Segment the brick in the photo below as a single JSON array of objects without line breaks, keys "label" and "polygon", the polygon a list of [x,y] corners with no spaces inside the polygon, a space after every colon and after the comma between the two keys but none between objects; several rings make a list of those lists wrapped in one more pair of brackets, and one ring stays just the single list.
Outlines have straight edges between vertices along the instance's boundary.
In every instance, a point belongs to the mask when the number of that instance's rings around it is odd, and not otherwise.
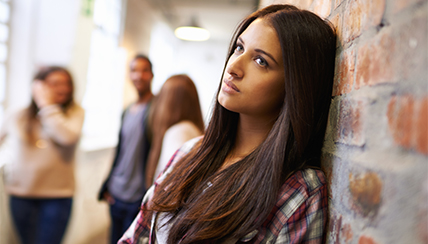
[{"label": "brick", "polygon": [[339,244],[340,244],[340,231],[342,224],[342,217],[341,215],[337,216],[338,215],[332,215],[330,219],[329,232],[329,237],[328,243]]},{"label": "brick", "polygon": [[428,243],[428,203],[427,205],[428,197],[428,179],[427,179],[422,183],[421,200],[420,202],[419,200],[419,204],[418,219],[419,217],[418,226],[418,232],[419,236],[422,241],[422,243]]},{"label": "brick", "polygon": [[355,52],[352,48],[352,50],[347,50],[343,52],[339,59],[337,68],[338,72],[333,88],[333,95],[340,95],[345,94],[351,92],[353,85],[354,81],[355,59]]},{"label": "brick", "polygon": [[302,9],[309,9],[311,5],[313,2],[313,0],[298,0],[294,1],[296,2],[294,5]]},{"label": "brick", "polygon": [[428,212],[425,208],[425,211],[420,211],[418,227],[418,233],[423,244],[424,243],[428,243]]},{"label": "brick", "polygon": [[376,244],[378,243],[374,241],[373,238],[372,238],[364,235],[360,237],[358,243],[359,244]]},{"label": "brick", "polygon": [[333,180],[333,170],[332,157],[330,154],[324,153],[323,153],[321,157],[321,161],[322,169],[325,174],[327,181],[329,196],[330,200],[333,196],[332,188]]},{"label": "brick", "polygon": [[342,54],[337,55],[336,53],[335,61],[334,78],[332,90],[332,96],[336,96],[341,95],[340,91],[339,90],[340,79],[341,71],[341,66]]},{"label": "brick", "polygon": [[363,146],[365,142],[365,138],[363,132],[363,118],[365,114],[363,102],[359,101],[354,101],[343,99],[340,103],[338,123],[337,126],[335,142],[358,146]]},{"label": "brick", "polygon": [[409,95],[402,95],[400,96],[393,96],[388,104],[387,115],[389,130],[395,143],[407,149],[413,149],[428,156],[428,96],[421,99],[416,99]]},{"label": "brick", "polygon": [[345,243],[347,244],[351,242],[352,240],[353,235],[352,228],[350,224],[345,224],[342,229],[341,231],[341,235],[343,238]]},{"label": "brick", "polygon": [[313,1],[314,0],[266,0],[264,1],[260,1],[259,7],[260,6],[266,6],[272,4],[290,4],[302,9],[309,9]]},{"label": "brick", "polygon": [[344,16],[344,30],[343,28],[344,38],[345,42],[349,42],[361,35],[362,31],[367,29],[370,27],[376,26],[380,24],[385,10],[385,0],[349,0],[345,10],[343,14]]},{"label": "brick", "polygon": [[428,72],[426,68],[428,64],[427,46],[423,44],[428,43],[428,37],[425,31],[420,30],[427,30],[427,17],[415,16],[404,24],[394,26],[382,29],[375,37],[360,45],[357,52],[355,89],[359,89],[364,86],[371,86],[384,83],[396,82],[403,80],[421,79],[428,77]]},{"label": "brick", "polygon": [[416,131],[417,131],[416,146],[417,150],[422,153],[428,155],[428,97],[426,97],[420,102],[420,106],[419,111],[417,117],[417,123],[415,132]]},{"label": "brick", "polygon": [[401,78],[405,80],[416,79],[422,79],[426,80],[428,73],[427,69],[428,65],[427,45],[428,41],[427,29],[428,17],[426,15],[422,17],[415,17],[411,19],[404,24],[396,27],[394,31],[394,36],[397,41],[396,53],[394,56],[394,60],[396,60],[396,69],[400,71],[402,77]]},{"label": "brick", "polygon": [[343,42],[342,39],[343,39],[342,34],[342,16],[338,14],[337,14],[330,18],[330,21],[334,27],[336,31],[337,36],[336,47],[338,47],[343,44],[341,43]]},{"label": "brick", "polygon": [[338,6],[339,8],[340,4],[345,0],[336,0],[334,1],[334,5],[333,9],[337,9]]},{"label": "brick", "polygon": [[411,147],[413,120],[414,107],[414,103],[413,99],[409,96],[399,98],[393,97],[390,101],[388,108],[388,123],[394,139],[397,143],[407,148]]},{"label": "brick", "polygon": [[370,85],[371,86],[377,84],[389,82],[396,82],[398,74],[397,73],[392,60],[394,60],[395,42],[393,38],[391,37],[389,32],[383,32],[383,33],[359,48],[357,56],[356,69],[356,80],[355,89],[359,89],[364,86]]},{"label": "brick", "polygon": [[315,0],[312,4],[312,6],[313,12],[323,18],[327,18],[330,14],[331,12],[331,8],[332,0]]},{"label": "brick", "polygon": [[395,0],[394,4],[393,5],[393,14],[396,14],[409,7],[418,4],[416,3],[421,3],[425,0]]},{"label": "brick", "polygon": [[349,188],[352,198],[354,205],[353,209],[361,213],[365,216],[372,215],[370,216],[376,215],[380,205],[381,201],[382,185],[382,181],[378,175],[374,172],[370,172],[358,176],[354,176],[351,172],[349,175]]},{"label": "brick", "polygon": [[342,215],[338,214],[331,214],[330,217],[329,227],[328,232],[329,233],[327,243],[339,244],[346,243],[351,243],[353,235],[352,229],[350,225],[351,224],[343,224]]}]

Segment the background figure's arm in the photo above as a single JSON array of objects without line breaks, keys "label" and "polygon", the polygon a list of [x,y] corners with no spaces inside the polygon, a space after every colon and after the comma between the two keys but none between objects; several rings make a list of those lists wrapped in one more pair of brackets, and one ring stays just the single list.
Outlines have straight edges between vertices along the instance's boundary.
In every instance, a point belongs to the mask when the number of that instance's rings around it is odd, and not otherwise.
[{"label": "background figure's arm", "polygon": [[64,113],[59,105],[49,105],[41,108],[38,114],[39,115],[43,130],[48,134],[51,139],[64,146],[69,146],[77,143],[80,137],[84,119],[84,110],[79,107],[75,107],[71,108],[70,115],[63,114]]}]

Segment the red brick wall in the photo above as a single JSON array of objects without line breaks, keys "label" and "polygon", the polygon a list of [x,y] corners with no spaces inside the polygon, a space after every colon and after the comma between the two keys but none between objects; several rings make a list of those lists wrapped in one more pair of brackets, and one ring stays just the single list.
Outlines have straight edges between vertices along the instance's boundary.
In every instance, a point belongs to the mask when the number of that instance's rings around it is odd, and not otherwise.
[{"label": "red brick wall", "polygon": [[338,36],[336,65],[332,104],[323,152],[322,164],[329,182],[330,216],[328,231],[328,243],[382,244],[397,243],[428,243],[428,50],[427,46],[428,0],[261,0],[261,7],[275,3],[289,3],[314,12],[330,20],[337,29]]}]

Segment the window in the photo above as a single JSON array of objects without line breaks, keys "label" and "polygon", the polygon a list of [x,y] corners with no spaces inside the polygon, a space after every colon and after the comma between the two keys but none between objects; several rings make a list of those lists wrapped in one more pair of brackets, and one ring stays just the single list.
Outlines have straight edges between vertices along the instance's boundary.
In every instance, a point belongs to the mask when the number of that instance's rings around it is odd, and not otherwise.
[{"label": "window", "polygon": [[3,121],[3,114],[5,106],[6,90],[6,81],[7,75],[6,68],[8,57],[8,51],[9,29],[9,25],[8,25],[10,17],[10,10],[9,1],[4,0],[0,0],[0,121]]},{"label": "window", "polygon": [[86,91],[82,103],[85,110],[85,120],[83,128],[83,136],[81,146],[83,150],[94,150],[116,146],[117,141],[117,135],[120,125],[120,115],[122,108],[122,99],[126,62],[126,54],[124,50],[119,47],[119,39],[121,35],[121,20],[123,4],[121,0],[96,0],[94,7],[94,23],[96,27],[92,32],[90,53],[88,69]]}]

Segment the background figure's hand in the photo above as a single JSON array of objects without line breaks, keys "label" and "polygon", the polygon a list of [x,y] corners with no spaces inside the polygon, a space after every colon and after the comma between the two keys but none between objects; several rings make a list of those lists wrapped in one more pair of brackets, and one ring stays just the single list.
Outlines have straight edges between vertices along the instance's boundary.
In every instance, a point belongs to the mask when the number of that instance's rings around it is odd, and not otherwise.
[{"label": "background figure's hand", "polygon": [[38,108],[46,107],[45,106],[53,104],[53,92],[51,88],[46,84],[42,81],[38,80],[33,81],[32,90],[33,98]]},{"label": "background figure's hand", "polygon": [[110,205],[113,205],[115,202],[114,198],[111,196],[109,192],[104,192],[103,197]]}]

